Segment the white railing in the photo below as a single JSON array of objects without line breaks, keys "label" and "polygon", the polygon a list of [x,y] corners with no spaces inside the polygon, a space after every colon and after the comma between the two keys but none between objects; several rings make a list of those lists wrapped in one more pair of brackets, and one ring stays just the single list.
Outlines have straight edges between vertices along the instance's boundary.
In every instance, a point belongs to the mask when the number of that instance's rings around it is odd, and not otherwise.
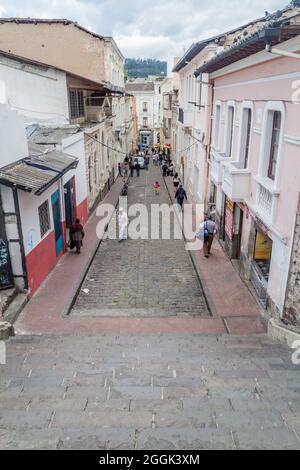
[{"label": "white railing", "polygon": [[280,194],[279,190],[275,189],[273,181],[267,178],[256,177],[257,189],[257,195],[256,199],[257,211],[261,218],[267,222],[265,223],[273,224],[275,220],[278,198]]},{"label": "white railing", "polygon": [[272,194],[267,188],[260,184],[258,184],[258,205],[260,209],[268,218],[272,218],[273,195]]},{"label": "white railing", "polygon": [[222,153],[215,149],[212,149],[211,154],[210,163],[210,167],[211,177],[217,185],[222,184],[223,175],[222,162],[228,162],[228,157],[227,157]]}]

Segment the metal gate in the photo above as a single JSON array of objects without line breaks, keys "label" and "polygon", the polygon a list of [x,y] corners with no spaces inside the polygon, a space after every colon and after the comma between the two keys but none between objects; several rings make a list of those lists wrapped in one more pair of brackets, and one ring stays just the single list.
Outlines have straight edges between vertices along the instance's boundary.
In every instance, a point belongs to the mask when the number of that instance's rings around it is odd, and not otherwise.
[{"label": "metal gate", "polygon": [[0,289],[6,289],[14,286],[14,280],[11,263],[8,244],[5,227],[5,223],[4,216],[2,208],[1,199],[0,200]]}]

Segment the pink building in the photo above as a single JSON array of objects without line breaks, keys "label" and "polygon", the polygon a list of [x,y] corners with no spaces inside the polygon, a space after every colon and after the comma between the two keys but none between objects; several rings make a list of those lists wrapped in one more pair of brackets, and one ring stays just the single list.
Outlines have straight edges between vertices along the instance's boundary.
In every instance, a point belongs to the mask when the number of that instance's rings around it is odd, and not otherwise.
[{"label": "pink building", "polygon": [[261,304],[276,318],[284,317],[291,322],[300,324],[299,255],[300,134],[300,55],[294,55],[300,52],[300,2],[292,2],[291,6],[276,15],[271,15],[266,25],[257,28],[254,33],[244,32],[243,38],[199,68],[195,74],[209,73],[213,89],[213,123],[210,159],[210,202],[215,208],[215,215],[220,227],[220,238],[230,258],[236,259],[242,276],[250,282]]}]

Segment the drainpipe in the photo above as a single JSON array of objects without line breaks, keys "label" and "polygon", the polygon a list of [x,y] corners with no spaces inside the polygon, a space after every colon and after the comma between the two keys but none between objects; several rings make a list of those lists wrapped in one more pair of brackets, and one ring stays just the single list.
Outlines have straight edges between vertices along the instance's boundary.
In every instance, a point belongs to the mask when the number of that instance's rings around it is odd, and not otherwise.
[{"label": "drainpipe", "polygon": [[286,57],[300,60],[300,54],[295,53],[281,50],[273,47],[271,44],[267,44],[266,47],[266,52],[276,55]]}]

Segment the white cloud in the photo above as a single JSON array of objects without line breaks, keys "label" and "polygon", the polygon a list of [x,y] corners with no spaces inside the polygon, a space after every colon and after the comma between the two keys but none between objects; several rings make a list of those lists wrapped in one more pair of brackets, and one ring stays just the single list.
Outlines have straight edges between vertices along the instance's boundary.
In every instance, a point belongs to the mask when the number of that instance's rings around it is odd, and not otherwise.
[{"label": "white cloud", "polygon": [[120,46],[125,56],[159,58],[171,61],[172,56],[182,56],[184,49],[189,47],[192,43],[211,36],[220,33],[264,15],[265,11],[274,11],[285,6],[284,0],[231,0],[221,4],[220,0],[166,0],[162,2],[158,0],[29,0],[0,0],[0,15],[7,16],[67,18],[78,22],[84,26],[102,35],[113,35]]}]

